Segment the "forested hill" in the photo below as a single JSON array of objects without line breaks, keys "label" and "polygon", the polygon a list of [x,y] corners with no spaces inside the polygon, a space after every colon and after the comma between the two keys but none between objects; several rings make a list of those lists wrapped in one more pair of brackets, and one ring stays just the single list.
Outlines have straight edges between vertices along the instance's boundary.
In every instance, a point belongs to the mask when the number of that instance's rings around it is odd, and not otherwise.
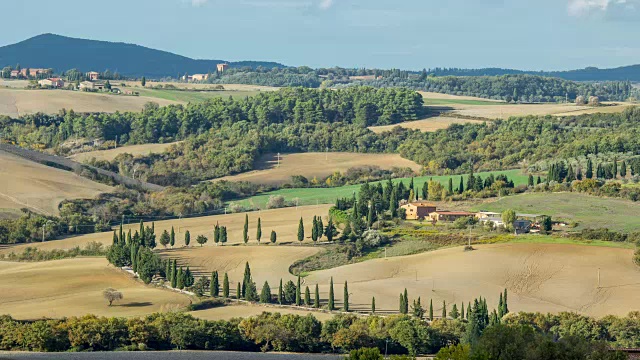
[{"label": "forested hill", "polygon": [[[52,68],[58,72],[76,68],[81,71],[95,71],[102,72],[108,69],[121,75],[138,77],[145,76],[150,78],[173,77],[187,73],[205,73],[216,70],[216,65],[225,60],[197,60],[167,52],[132,44],[80,39],[67,37],[51,34],[43,34],[15,44],[0,47],[0,67],[21,65],[22,68]],[[272,62],[248,61],[228,63],[233,67],[284,67],[284,65]]]},{"label": "forested hill", "polygon": [[510,69],[494,68],[471,69],[449,68],[436,68],[427,70],[428,73],[437,76],[493,76],[523,74],[536,75],[559,78],[576,81],[631,81],[636,82],[640,81],[640,65],[630,65],[621,67],[605,69],[601,69],[594,67],[589,67],[582,69],[563,71],[526,71]]}]

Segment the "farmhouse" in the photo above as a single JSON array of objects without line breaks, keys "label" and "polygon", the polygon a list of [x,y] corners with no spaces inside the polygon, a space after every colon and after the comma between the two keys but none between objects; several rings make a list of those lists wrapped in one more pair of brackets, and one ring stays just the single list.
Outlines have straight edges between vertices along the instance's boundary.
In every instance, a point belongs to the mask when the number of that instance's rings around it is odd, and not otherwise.
[{"label": "farmhouse", "polygon": [[18,70],[12,70],[10,75],[12,78],[16,78],[20,75],[20,71]]},{"label": "farmhouse", "polygon": [[217,71],[221,73],[225,71],[229,68],[229,64],[225,63],[221,63],[223,64],[217,64]]},{"label": "farmhouse", "polygon": [[43,87],[60,88],[64,87],[64,81],[60,78],[47,78],[49,79],[45,79],[38,81],[38,84]]},{"label": "farmhouse", "polygon": [[99,79],[100,74],[97,72],[91,71],[93,72],[88,72],[86,75],[89,80],[91,81],[95,81]]},{"label": "farmhouse", "polygon": [[405,210],[406,218],[408,220],[421,220],[427,218],[429,214],[436,211],[436,205],[430,203],[424,202],[413,202],[405,204],[400,207]]},{"label": "farmhouse", "polygon": [[501,217],[501,213],[486,211],[481,211],[475,214],[476,218],[480,220],[481,221],[484,219],[499,218]]},{"label": "farmhouse", "polygon": [[456,220],[460,218],[468,217],[472,217],[477,214],[469,212],[461,211],[436,211],[430,213],[429,216],[432,221],[442,221],[451,222]]},{"label": "farmhouse", "polygon": [[39,75],[43,75],[52,73],[50,69],[43,69],[37,68],[29,69],[25,68],[19,71],[21,76],[26,78],[31,77],[36,77]]},{"label": "farmhouse", "polygon": [[209,76],[207,75],[209,74],[194,74],[190,76],[190,80],[195,81],[200,81],[207,80]]},{"label": "farmhouse", "polygon": [[84,81],[80,83],[79,88],[81,90],[87,91],[98,90],[103,90],[105,85],[103,84],[105,83],[99,82]]}]

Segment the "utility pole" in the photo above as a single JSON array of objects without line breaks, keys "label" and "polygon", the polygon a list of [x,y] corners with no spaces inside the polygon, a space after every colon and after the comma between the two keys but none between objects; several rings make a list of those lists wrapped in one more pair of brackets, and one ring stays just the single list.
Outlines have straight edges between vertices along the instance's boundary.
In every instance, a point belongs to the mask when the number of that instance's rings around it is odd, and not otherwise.
[{"label": "utility pole", "polygon": [[280,165],[280,153],[277,153],[277,166],[279,169]]},{"label": "utility pole", "polygon": [[598,283],[597,288],[600,288],[601,283],[600,268],[599,269],[598,267],[597,278]]}]

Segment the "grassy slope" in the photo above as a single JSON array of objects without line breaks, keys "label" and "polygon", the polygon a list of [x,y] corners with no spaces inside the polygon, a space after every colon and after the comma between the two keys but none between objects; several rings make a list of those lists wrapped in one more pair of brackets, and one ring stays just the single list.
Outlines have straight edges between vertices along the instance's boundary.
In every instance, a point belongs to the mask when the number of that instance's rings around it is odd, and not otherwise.
[{"label": "grassy slope", "polygon": [[578,222],[577,230],[588,228],[607,228],[620,231],[640,231],[640,221],[637,214],[640,214],[640,204],[625,200],[610,198],[602,198],[576,193],[533,193],[507,197],[497,201],[476,206],[476,210],[483,209],[499,212],[508,209],[513,209],[519,212],[530,213],[548,214],[555,219]]},{"label": "grassy slope", "polygon": [[[494,101],[472,100],[464,99],[440,99],[424,98],[424,104],[427,105],[495,105],[493,106],[502,104]],[[509,105],[504,103],[503,105]]]},{"label": "grassy slope", "polygon": [[[263,194],[239,201],[240,205],[255,207],[264,208],[268,200],[271,195],[280,195],[284,196],[286,200],[291,201],[296,198],[300,199],[298,205],[313,205],[317,203],[322,204],[334,203],[337,198],[350,197],[359,191],[361,185],[350,185],[346,186],[333,188],[313,188],[291,189],[284,189]],[[446,187],[448,184],[449,178],[453,178],[454,189],[458,186],[460,179],[460,174],[453,176],[427,176],[414,178],[414,182],[417,189],[422,189],[424,183],[432,179],[441,183]],[[528,179],[527,175],[522,174],[520,170],[509,170],[492,172],[494,175],[503,174],[507,175],[517,185],[527,183]],[[410,181],[409,178],[395,179],[394,182],[401,180],[408,186]],[[491,173],[478,173],[484,179]],[[466,186],[467,175],[462,175]]]}]

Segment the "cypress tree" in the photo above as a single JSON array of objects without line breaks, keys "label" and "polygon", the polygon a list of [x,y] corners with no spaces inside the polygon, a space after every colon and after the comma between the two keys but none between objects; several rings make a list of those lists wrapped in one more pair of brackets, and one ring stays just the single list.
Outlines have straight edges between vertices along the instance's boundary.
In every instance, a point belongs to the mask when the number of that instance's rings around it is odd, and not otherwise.
[{"label": "cypress tree", "polygon": [[333,240],[334,233],[335,229],[335,227],[333,224],[332,218],[329,218],[326,229],[325,230],[325,236],[327,237],[327,241],[332,242]]},{"label": "cypress tree", "polygon": [[225,273],[223,281],[223,297],[225,298],[229,298],[230,296],[230,287],[228,275],[229,274]]},{"label": "cypress tree", "polygon": [[507,299],[508,293],[507,295],[507,291],[506,287],[504,291],[503,302],[503,316],[509,313],[508,303]]},{"label": "cypress tree", "polygon": [[432,321],[433,321],[434,318],[433,313],[433,301],[431,298],[430,302],[429,313],[429,320]]},{"label": "cypress tree", "polygon": [[165,277],[168,282],[171,282],[171,270],[172,264],[171,260],[167,260],[165,264]]},{"label": "cypress tree", "polygon": [[454,193],[453,186],[453,182],[452,178],[449,178],[448,185],[448,192],[450,195]]},{"label": "cypress tree", "polygon": [[[397,197],[398,195],[396,190],[394,189],[391,193],[389,205],[389,209],[393,218],[397,216],[398,200]],[[331,218],[330,221],[331,223]]]},{"label": "cypress tree", "polygon": [[618,175],[618,162],[617,157],[614,157],[613,166],[613,178],[616,179]]},{"label": "cypress tree", "polygon": [[245,214],[245,221],[243,229],[243,241],[245,245],[247,244],[249,239],[248,236],[248,230],[249,226],[248,221],[248,214]]},{"label": "cypress tree", "polygon": [[308,286],[306,286],[305,289],[305,294],[304,303],[307,307],[311,306],[311,297],[310,290]]},{"label": "cypress tree", "polygon": [[278,302],[281,306],[283,303],[283,282],[281,278],[278,291]]},{"label": "cypress tree", "polygon": [[540,176],[537,176],[536,184],[541,184],[542,182],[542,180]]},{"label": "cypress tree", "polygon": [[403,306],[404,304],[403,313],[404,314],[408,314],[409,305],[408,304],[408,299],[409,301],[407,289],[405,287],[404,292],[404,301]]},{"label": "cypress tree", "polygon": [[185,233],[185,246],[187,246],[188,247],[190,243],[191,235],[190,237],[190,232],[187,230]]},{"label": "cypress tree", "polygon": [[458,194],[462,194],[464,191],[464,185],[463,178],[461,175],[460,180],[458,191]]},{"label": "cypress tree", "polygon": [[250,267],[248,262],[246,262],[245,267],[242,284],[241,289],[241,295],[244,299],[246,296],[246,292],[247,288],[250,284],[251,280],[251,272]]},{"label": "cypress tree", "polygon": [[317,231],[318,239],[322,239],[324,231],[324,225],[321,216],[318,216],[317,221],[318,228]]},{"label": "cypress tree", "polygon": [[534,185],[534,179],[532,174],[529,174],[528,181],[528,185],[529,187],[533,187]]},{"label": "cypress tree", "polygon": [[210,295],[213,297],[218,297],[219,295],[220,288],[219,283],[219,276],[217,271],[212,272],[212,276],[210,288]]},{"label": "cypress tree", "polygon": [[467,308],[466,317],[469,322],[471,319],[471,304],[469,301]]},{"label": "cypress tree", "polygon": [[404,307],[405,299],[402,293],[400,293],[399,298],[399,312],[400,314],[404,314]]},{"label": "cypress tree", "polygon": [[314,304],[314,308],[318,308],[320,307],[320,303],[319,288],[318,284],[317,283],[315,289]]},{"label": "cypress tree", "polygon": [[277,240],[277,236],[275,231],[272,230],[270,237],[270,242],[273,244],[275,244]]},{"label": "cypress tree", "polygon": [[260,243],[262,234],[261,222],[261,218],[258,218],[257,228],[256,237],[258,243]]},{"label": "cypress tree", "polygon": [[173,288],[177,288],[177,261],[174,259],[172,266],[171,275],[171,287]]},{"label": "cypress tree", "polygon": [[585,174],[587,179],[592,179],[593,177],[593,164],[590,158],[589,160],[588,158],[587,163],[587,167],[586,174]]},{"label": "cypress tree", "polygon": [[499,317],[501,317],[504,315],[503,310],[504,310],[503,295],[501,291],[499,298],[498,313]]},{"label": "cypress tree", "polygon": [[298,241],[299,241],[301,245],[304,238],[304,228],[303,219],[301,216],[299,223],[298,231],[297,235]]},{"label": "cypress tree", "polygon": [[170,246],[173,248],[175,244],[175,233],[174,228],[172,225],[170,236]]},{"label": "cypress tree", "polygon": [[270,287],[267,281],[265,281],[264,285],[263,285],[260,297],[260,302],[263,303],[270,303],[272,298]]},{"label": "cypress tree", "polygon": [[183,288],[184,290],[184,276],[183,271],[181,266],[178,270],[177,277],[177,288],[182,290]]},{"label": "cypress tree", "polygon": [[372,297],[371,310],[371,314],[375,314],[376,310],[376,308],[375,297]]},{"label": "cypress tree", "polygon": [[627,174],[627,166],[626,161],[623,160],[621,164],[620,171],[620,176],[623,178],[625,178]]},{"label": "cypress tree", "polygon": [[422,188],[422,198],[423,200],[427,200],[428,198],[428,183],[426,180]]},{"label": "cypress tree", "polygon": [[123,224],[121,222],[119,230],[119,243],[124,244],[125,242],[124,232],[123,228]]},{"label": "cypress tree", "polygon": [[312,226],[312,235],[311,235],[313,243],[315,244],[318,239],[317,226],[317,217],[315,216],[313,217]]},{"label": "cypress tree", "polygon": [[333,277],[331,277],[330,284],[329,294],[329,298],[328,309],[331,311],[335,310],[334,298],[333,281]]},{"label": "cypress tree", "polygon": [[457,307],[457,304],[454,303],[452,307],[451,314],[451,316],[454,320],[459,318],[460,314]]},{"label": "cypress tree", "polygon": [[299,275],[298,274],[297,280],[296,293],[296,297],[295,302],[296,306],[301,306],[302,302],[301,295],[301,279]]},{"label": "cypress tree", "polygon": [[225,226],[223,227],[221,227],[220,241],[222,244],[223,245],[227,242],[228,238],[227,227]]},{"label": "cypress tree", "polygon": [[217,222],[214,228],[214,242],[217,246],[219,244],[220,240],[220,228]]},{"label": "cypress tree", "polygon": [[114,229],[112,241],[112,245],[116,246],[118,244],[118,240],[116,231]]},{"label": "cypress tree", "polygon": [[344,285],[343,302],[343,309],[345,312],[349,312],[349,299],[348,284],[346,280]]},{"label": "cypress tree", "polygon": [[375,205],[371,204],[368,209],[367,224],[370,228],[371,227],[374,221],[374,206]]},{"label": "cypress tree", "polygon": [[236,294],[236,299],[240,300],[242,296],[241,292],[242,293],[241,283],[239,282],[237,283]]},{"label": "cypress tree", "polygon": [[443,301],[442,318],[445,319],[447,318],[447,314],[446,301]]}]

